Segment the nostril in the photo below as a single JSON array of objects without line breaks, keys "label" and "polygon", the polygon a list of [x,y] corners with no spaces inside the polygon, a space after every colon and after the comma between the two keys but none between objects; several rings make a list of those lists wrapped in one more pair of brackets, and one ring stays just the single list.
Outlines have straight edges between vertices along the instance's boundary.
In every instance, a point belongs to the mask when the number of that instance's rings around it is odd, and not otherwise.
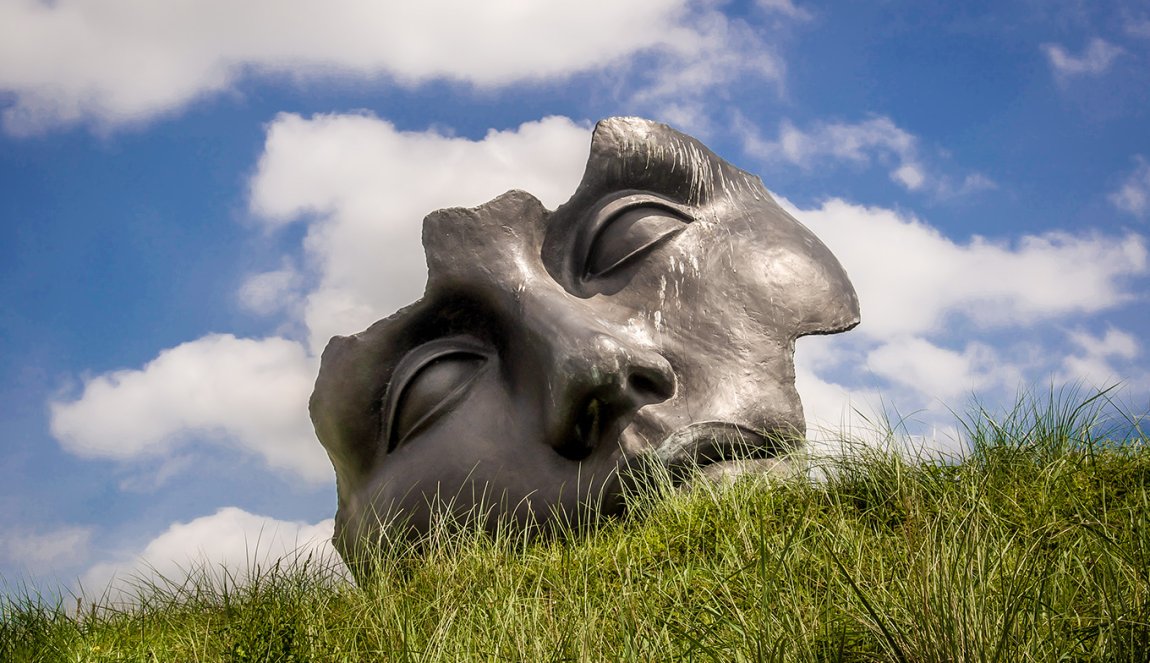
[{"label": "nostril", "polygon": [[631,390],[644,395],[649,394],[653,394],[659,390],[658,385],[649,377],[639,374],[635,374],[628,377],[628,386]]},{"label": "nostril", "polygon": [[644,404],[661,402],[670,399],[674,393],[674,383],[672,378],[658,371],[653,370],[647,371],[633,371],[627,378],[627,387]]},{"label": "nostril", "polygon": [[602,432],[604,421],[603,403],[598,398],[591,398],[574,421],[572,429],[563,444],[556,448],[557,453],[570,460],[580,461],[588,457],[595,447]]}]

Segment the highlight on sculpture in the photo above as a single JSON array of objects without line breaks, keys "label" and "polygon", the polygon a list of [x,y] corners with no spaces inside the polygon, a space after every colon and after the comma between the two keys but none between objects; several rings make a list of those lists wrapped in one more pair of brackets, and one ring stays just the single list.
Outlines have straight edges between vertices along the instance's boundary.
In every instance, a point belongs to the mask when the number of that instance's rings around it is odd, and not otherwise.
[{"label": "highlight on sculpture", "polygon": [[688,464],[711,476],[773,471],[805,438],[804,412],[794,385],[793,345],[799,336],[844,332],[859,323],[859,303],[850,279],[826,246],[775,202],[758,178],[723,161],[695,139],[662,124],[635,118],[610,118],[596,125],[584,178],[568,202],[551,212],[528,192],[510,191],[476,208],[435,210],[423,222],[428,279],[424,297],[356,335],[333,337],[326,348],[310,406],[314,427],[337,472],[338,504],[334,544],[348,562],[380,543],[383,530],[396,522],[413,535],[424,533],[441,510],[467,514],[481,505],[480,522],[543,529],[624,513],[626,486],[652,467],[673,473]]}]

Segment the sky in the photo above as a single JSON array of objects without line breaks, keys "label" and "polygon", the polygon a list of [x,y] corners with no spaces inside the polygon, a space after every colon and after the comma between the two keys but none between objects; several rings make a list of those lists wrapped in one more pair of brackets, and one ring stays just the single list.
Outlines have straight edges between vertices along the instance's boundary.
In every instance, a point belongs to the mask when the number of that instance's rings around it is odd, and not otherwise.
[{"label": "sky", "polygon": [[731,163],[752,172],[839,257],[859,292],[863,323],[847,335],[801,339],[797,345],[798,382],[813,437],[848,433],[883,411],[932,449],[961,451],[955,416],[977,402],[992,410],[1013,403],[1023,391],[1121,386],[1116,397],[1134,414],[1150,410],[1147,295],[1150,276],[1150,7],[1141,1],[845,2],[750,0],[525,1],[207,0],[0,0],[0,586],[98,592],[112,580],[155,572],[173,577],[198,564],[232,569],[297,550],[327,552],[336,502],[333,469],[312,431],[305,409],[323,347],[332,334],[351,334],[419,297],[427,274],[419,239],[422,218],[434,208],[477,205],[511,188],[529,190],[551,208],[567,200],[581,176],[594,121],[614,115],[647,116],[694,135]]}]

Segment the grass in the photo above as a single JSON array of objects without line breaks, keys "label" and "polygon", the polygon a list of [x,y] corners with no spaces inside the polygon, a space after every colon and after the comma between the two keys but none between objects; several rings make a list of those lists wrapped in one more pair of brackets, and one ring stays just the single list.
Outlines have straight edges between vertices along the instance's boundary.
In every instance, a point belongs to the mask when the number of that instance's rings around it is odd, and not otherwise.
[{"label": "grass", "polygon": [[569,539],[539,543],[456,530],[434,539],[419,555],[400,550],[383,555],[370,583],[358,588],[326,560],[303,559],[251,570],[243,578],[199,568],[182,579],[141,583],[133,606],[99,604],[75,610],[30,592],[0,600],[0,661],[335,661],[430,660],[594,661],[604,660],[805,661],[1147,661],[1150,653],[1150,447],[1136,428],[1132,439],[1112,440],[1098,427],[1099,397],[1075,403],[1053,397],[1043,404],[1030,399],[998,418],[977,410],[963,421],[974,448],[961,462],[920,462],[872,448],[827,463],[824,481],[753,479],[637,497],[636,516]]}]

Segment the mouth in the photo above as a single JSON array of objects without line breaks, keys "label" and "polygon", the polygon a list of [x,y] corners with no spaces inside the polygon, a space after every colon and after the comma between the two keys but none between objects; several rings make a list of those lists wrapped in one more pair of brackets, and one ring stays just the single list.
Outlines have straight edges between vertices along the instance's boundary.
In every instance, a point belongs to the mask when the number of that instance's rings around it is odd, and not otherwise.
[{"label": "mouth", "polygon": [[781,462],[781,456],[794,446],[793,440],[781,433],[769,431],[758,431],[730,422],[698,422],[677,430],[665,438],[658,446],[634,459],[627,472],[633,485],[639,485],[661,475],[669,478],[674,487],[685,487],[698,477],[714,480],[728,479],[747,474],[759,474],[769,472]]}]

